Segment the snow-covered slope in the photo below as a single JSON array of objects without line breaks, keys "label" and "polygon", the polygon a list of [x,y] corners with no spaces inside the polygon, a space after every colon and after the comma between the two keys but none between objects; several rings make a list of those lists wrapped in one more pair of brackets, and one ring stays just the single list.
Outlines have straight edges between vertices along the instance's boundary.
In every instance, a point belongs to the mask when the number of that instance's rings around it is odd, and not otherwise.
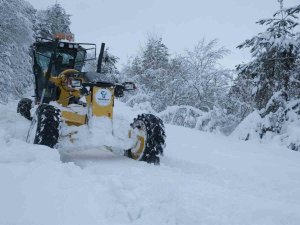
[{"label": "snow-covered slope", "polygon": [[[16,103],[5,106],[0,105],[0,225],[15,224],[115,224],[242,224],[271,224],[300,224],[300,192],[300,155],[296,152],[290,151],[277,146],[264,145],[253,142],[244,142],[225,137],[176,126],[166,126],[167,146],[160,166],[156,166],[134,161],[119,155],[97,149],[84,140],[77,139],[74,144],[62,142],[59,151],[42,146],[27,144],[25,140],[29,122],[16,113]],[[117,102],[115,132],[117,133],[125,129],[127,123],[137,113]],[[86,137],[82,134],[79,138]]]}]

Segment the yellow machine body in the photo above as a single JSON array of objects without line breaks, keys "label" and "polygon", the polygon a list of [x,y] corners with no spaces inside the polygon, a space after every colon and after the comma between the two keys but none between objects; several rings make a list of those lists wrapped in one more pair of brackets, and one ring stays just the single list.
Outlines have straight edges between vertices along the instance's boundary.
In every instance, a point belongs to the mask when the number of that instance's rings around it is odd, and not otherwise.
[{"label": "yellow machine body", "polygon": [[[86,124],[89,116],[102,117],[107,117],[113,119],[114,94],[114,87],[109,87],[105,88],[96,86],[91,88],[90,94],[84,96],[86,101],[86,106],[79,106],[86,109],[86,114],[79,113],[73,110],[69,104],[70,98],[74,97],[80,99],[81,95],[79,90],[68,88],[66,85],[67,74],[79,72],[73,69],[69,69],[64,71],[60,76],[56,77],[51,77],[50,80],[53,83],[59,88],[60,92],[59,97],[57,101],[62,107],[61,112],[62,112],[62,116],[67,125],[73,125],[78,126]],[[83,83],[85,78],[79,78]]]},{"label": "yellow machine body", "polygon": [[74,112],[66,111],[62,111],[62,116],[67,125],[72,126],[72,125],[76,126],[80,126],[87,123],[87,117],[86,115],[82,115],[78,113]]}]

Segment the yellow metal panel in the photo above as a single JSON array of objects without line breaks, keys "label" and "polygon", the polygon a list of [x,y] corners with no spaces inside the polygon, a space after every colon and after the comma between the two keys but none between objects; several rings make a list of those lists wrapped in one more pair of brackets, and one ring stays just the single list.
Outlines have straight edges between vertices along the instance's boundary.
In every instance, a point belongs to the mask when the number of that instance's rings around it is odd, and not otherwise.
[{"label": "yellow metal panel", "polygon": [[114,95],[114,88],[109,88],[95,87],[93,88],[92,105],[92,114],[97,117],[104,116],[109,118],[112,119],[113,115]]},{"label": "yellow metal panel", "polygon": [[64,89],[60,87],[60,92],[61,90],[60,95],[58,101],[58,103],[65,107],[67,107],[69,103],[69,99],[71,95],[70,94],[69,92],[68,92]]},{"label": "yellow metal panel", "polygon": [[77,113],[66,111],[62,111],[62,116],[65,121],[68,125],[73,125],[78,126],[82,125],[86,123],[86,115],[81,115]]},{"label": "yellow metal panel", "polygon": [[138,160],[142,155],[144,151],[145,147],[145,138],[142,136],[137,136],[137,142],[134,148],[134,151],[132,151],[132,157],[134,160]]},{"label": "yellow metal panel", "polygon": [[[66,78],[67,77],[63,76],[61,77],[51,77],[50,80],[52,82],[60,89],[60,94],[59,98],[57,102],[63,106],[65,107],[68,106],[70,97],[74,96],[75,97],[80,98],[80,91],[78,90],[68,88],[64,83]],[[64,71],[67,72],[71,72],[68,70]],[[75,70],[71,70],[72,72],[77,71]]]}]

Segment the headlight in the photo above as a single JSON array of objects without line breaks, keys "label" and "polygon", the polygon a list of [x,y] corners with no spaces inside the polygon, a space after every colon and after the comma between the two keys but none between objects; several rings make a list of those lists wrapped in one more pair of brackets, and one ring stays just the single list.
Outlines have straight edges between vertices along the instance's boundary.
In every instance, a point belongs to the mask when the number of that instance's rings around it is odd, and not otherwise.
[{"label": "headlight", "polygon": [[81,80],[79,79],[72,79],[71,82],[71,87],[73,88],[77,88],[81,87]]}]

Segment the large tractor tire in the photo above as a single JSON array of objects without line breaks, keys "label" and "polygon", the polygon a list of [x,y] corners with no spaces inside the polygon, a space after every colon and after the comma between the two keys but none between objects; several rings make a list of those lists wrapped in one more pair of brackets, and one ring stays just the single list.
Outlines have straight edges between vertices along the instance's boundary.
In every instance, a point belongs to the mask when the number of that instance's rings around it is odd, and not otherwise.
[{"label": "large tractor tire", "polygon": [[125,155],[133,159],[143,161],[149,163],[160,164],[160,156],[163,155],[163,151],[165,147],[165,138],[166,138],[164,125],[161,119],[151,114],[142,114],[137,117],[131,125],[132,131],[131,129],[130,135],[136,137],[136,146],[126,151]]},{"label": "large tractor tire", "polygon": [[32,142],[32,139],[34,144],[44,145],[49,147],[53,149],[58,142],[60,129],[61,117],[61,115],[60,110],[51,105],[45,104],[43,104],[38,107],[36,114],[34,119],[33,117],[32,125],[29,132],[28,138],[29,142]]},{"label": "large tractor tire", "polygon": [[21,113],[19,114],[29,120],[33,120],[32,119],[30,111],[32,108],[32,100],[27,98],[24,98],[20,100],[17,107],[17,113]]}]

